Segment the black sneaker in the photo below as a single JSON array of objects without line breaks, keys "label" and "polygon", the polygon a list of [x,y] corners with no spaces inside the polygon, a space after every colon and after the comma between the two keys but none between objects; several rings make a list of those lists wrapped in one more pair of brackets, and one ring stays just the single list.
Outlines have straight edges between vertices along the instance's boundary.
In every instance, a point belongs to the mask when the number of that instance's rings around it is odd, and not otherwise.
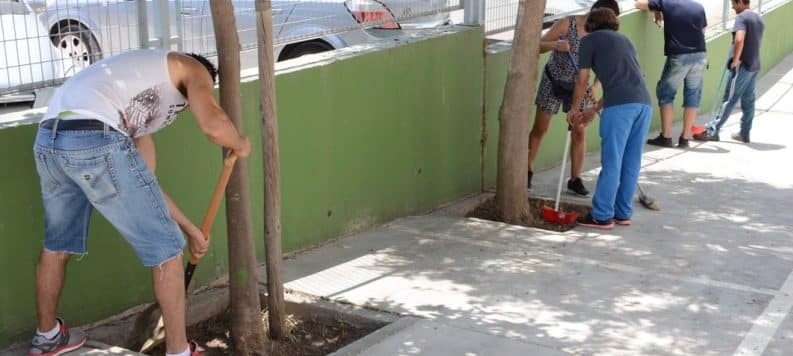
[{"label": "black sneaker", "polygon": [[589,196],[589,191],[585,187],[580,177],[574,179],[568,180],[567,188],[569,193],[584,197]]},{"label": "black sneaker", "polygon": [[77,329],[73,330],[69,330],[61,319],[56,319],[60,327],[60,331],[53,339],[49,339],[44,336],[37,333],[34,336],[28,354],[30,356],[57,356],[79,348],[85,343],[87,339],[86,334]]},{"label": "black sneaker", "polygon": [[699,141],[720,141],[719,135],[717,134],[710,134],[706,131],[699,134],[695,134],[693,135],[693,139]]},{"label": "black sneaker", "polygon": [[528,171],[527,184],[527,190],[531,190],[532,184],[531,185],[533,174],[533,172],[532,171]]},{"label": "black sneaker", "polygon": [[647,140],[647,144],[664,147],[673,147],[674,145],[672,140],[673,139],[664,137],[661,133],[656,138],[650,139]]},{"label": "black sneaker", "polygon": [[680,148],[689,148],[689,140],[684,138],[681,136],[679,138],[677,147]]},{"label": "black sneaker", "polygon": [[611,219],[602,221],[593,218],[590,213],[585,216],[578,217],[576,221],[578,225],[586,227],[601,229],[611,229],[615,226]]},{"label": "black sneaker", "polygon": [[741,133],[736,132],[731,135],[731,138],[737,141],[739,141],[745,143],[750,143],[750,141],[748,137],[745,137],[740,134]]}]

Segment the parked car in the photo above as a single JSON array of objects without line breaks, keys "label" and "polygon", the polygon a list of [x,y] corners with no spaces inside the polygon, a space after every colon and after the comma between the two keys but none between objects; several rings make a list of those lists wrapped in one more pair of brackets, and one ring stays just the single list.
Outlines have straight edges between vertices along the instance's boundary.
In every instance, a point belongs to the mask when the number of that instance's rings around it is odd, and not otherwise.
[{"label": "parked car", "polygon": [[62,76],[60,59],[46,35],[47,31],[28,5],[17,0],[0,0],[0,54],[0,103],[23,101],[32,101],[34,97],[32,84],[38,82],[54,81]]},{"label": "parked car", "polygon": [[[280,61],[310,54],[377,40],[359,27],[359,23],[410,16],[422,8],[445,7],[448,0],[273,0],[272,4],[275,39],[275,58]],[[60,50],[63,57],[72,59],[78,67],[84,67],[104,57],[130,49],[141,47],[137,37],[138,30],[137,1],[105,0],[28,0],[29,4],[41,14],[42,20],[47,26],[52,43]],[[178,2],[171,0],[169,4],[171,17],[170,34],[179,36],[179,44],[183,50],[205,53],[214,53],[214,33],[209,2],[205,0],[182,0]],[[254,0],[232,0],[235,11],[238,31],[243,48],[256,47],[256,29],[255,4]],[[448,15],[436,15],[400,23],[392,22],[385,23],[379,27],[392,29],[430,27],[448,22]],[[152,18],[154,2],[146,0],[148,16]],[[149,20],[147,25],[150,36],[154,33],[154,21]],[[344,33],[334,33],[343,28],[352,30]]]}]

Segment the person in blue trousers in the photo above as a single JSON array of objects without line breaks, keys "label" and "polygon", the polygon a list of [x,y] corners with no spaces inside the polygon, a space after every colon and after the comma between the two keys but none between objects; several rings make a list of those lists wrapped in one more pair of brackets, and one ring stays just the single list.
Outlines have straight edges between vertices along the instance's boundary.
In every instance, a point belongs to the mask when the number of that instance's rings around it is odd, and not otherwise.
[{"label": "person in blue trousers", "polygon": [[573,127],[590,123],[602,108],[599,128],[601,140],[601,169],[593,198],[591,213],[578,218],[577,223],[583,226],[610,230],[616,224],[629,226],[633,211],[633,198],[637,185],[643,147],[651,116],[652,102],[639,65],[635,47],[627,37],[618,32],[619,20],[612,10],[603,8],[591,11],[587,18],[586,30],[589,34],[582,39],[579,55],[580,61],[580,70],[576,78],[572,108],[580,108],[590,76],[590,70],[594,72],[602,84],[602,98],[591,107],[583,111],[572,111],[568,113],[568,121]]},{"label": "person in blue trousers", "polygon": [[719,131],[740,99],[742,113],[740,131],[733,134],[732,139],[746,143],[750,143],[750,133],[755,112],[755,84],[757,75],[760,69],[759,51],[764,29],[762,17],[749,9],[749,0],[732,0],[732,6],[737,15],[733,29],[733,42],[728,63],[729,74],[728,82],[723,99],[723,107],[718,116],[709,123],[706,131],[693,136],[695,140],[706,141],[720,141]]}]

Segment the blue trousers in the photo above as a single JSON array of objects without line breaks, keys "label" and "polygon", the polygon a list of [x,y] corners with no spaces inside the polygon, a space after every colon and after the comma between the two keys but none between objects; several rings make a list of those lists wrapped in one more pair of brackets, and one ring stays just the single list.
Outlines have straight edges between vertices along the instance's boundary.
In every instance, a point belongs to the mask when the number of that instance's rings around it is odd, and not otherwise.
[{"label": "blue trousers", "polygon": [[[757,72],[751,72],[740,66],[735,70],[730,70],[727,83],[722,102],[723,108],[720,116],[715,117],[712,121],[707,124],[708,128],[708,133],[717,135],[727,119],[740,99],[742,112],[740,132],[742,137],[749,139],[753,120],[755,113],[755,87]],[[730,96],[731,84],[735,80],[734,92],[731,98]]]},{"label": "blue trousers", "polygon": [[613,218],[627,219],[631,218],[633,211],[633,198],[637,186],[643,148],[651,117],[652,109],[648,104],[633,103],[607,107],[602,112],[600,122],[601,152],[601,169],[592,202],[593,207],[591,213],[596,220],[607,220]]}]

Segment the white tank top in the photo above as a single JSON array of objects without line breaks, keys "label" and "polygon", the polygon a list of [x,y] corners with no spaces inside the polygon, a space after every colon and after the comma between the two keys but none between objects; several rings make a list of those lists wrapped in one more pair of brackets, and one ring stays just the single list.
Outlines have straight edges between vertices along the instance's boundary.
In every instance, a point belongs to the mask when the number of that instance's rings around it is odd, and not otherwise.
[{"label": "white tank top", "polygon": [[79,72],[64,83],[53,96],[44,119],[60,118],[64,120],[75,119],[94,119],[104,122],[115,129],[132,137],[139,137],[153,133],[171,124],[176,118],[178,113],[186,109],[187,99],[172,83],[169,74],[167,60],[168,50],[135,50],[102,60]]}]

